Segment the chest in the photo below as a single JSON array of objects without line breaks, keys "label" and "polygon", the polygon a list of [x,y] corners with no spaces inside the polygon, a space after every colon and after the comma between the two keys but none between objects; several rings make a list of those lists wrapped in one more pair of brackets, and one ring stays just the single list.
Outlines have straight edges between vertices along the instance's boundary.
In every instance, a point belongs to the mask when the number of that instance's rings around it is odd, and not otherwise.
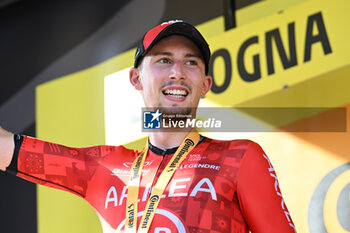
[{"label": "chest", "polygon": [[[172,225],[176,222],[183,225],[186,229],[192,225],[197,227],[201,225],[209,227],[214,223],[212,222],[221,219],[226,225],[231,224],[233,215],[233,209],[239,209],[236,194],[237,173],[239,168],[239,160],[236,156],[226,153],[210,150],[195,150],[188,154],[186,158],[179,166],[169,181],[162,195],[153,223],[163,225],[166,223]],[[127,192],[127,185],[130,174],[130,171],[134,158],[126,158],[120,157],[105,161],[103,165],[97,170],[89,186],[86,198],[104,220],[116,229],[125,221],[125,215]],[[149,197],[150,192],[162,171],[169,161],[171,156],[161,156],[153,154],[149,154],[146,159],[143,168],[139,191],[139,203],[138,201],[139,214],[142,214]]]}]

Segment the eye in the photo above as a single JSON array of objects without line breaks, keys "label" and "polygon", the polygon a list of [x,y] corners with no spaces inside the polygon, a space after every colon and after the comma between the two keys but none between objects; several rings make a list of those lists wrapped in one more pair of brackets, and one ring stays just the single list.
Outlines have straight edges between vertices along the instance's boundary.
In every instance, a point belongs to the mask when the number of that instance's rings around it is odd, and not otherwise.
[{"label": "eye", "polygon": [[189,65],[194,66],[198,64],[199,63],[195,60],[190,60],[186,61],[186,64]]},{"label": "eye", "polygon": [[158,62],[163,64],[167,64],[171,63],[171,60],[168,58],[162,58],[158,60]]}]

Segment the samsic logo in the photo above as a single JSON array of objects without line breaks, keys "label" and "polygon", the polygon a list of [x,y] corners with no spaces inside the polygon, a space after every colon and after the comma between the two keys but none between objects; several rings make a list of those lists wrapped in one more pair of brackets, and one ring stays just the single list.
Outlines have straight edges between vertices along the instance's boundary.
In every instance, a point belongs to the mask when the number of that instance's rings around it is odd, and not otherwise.
[{"label": "samsic logo", "polygon": [[341,233],[350,232],[350,163],[346,163],[334,169],[325,176],[320,182],[313,193],[310,203],[308,214],[308,220],[310,233]]}]

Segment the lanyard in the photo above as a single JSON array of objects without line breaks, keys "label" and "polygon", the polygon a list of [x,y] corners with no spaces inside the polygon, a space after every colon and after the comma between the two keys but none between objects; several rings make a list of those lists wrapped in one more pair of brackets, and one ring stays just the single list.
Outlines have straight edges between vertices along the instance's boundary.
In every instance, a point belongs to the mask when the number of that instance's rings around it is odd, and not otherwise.
[{"label": "lanyard", "polygon": [[[161,197],[167,185],[178,166],[185,158],[196,145],[198,144],[200,137],[197,131],[193,130],[187,135],[185,139],[179,147],[161,174],[156,184],[153,188],[150,197],[148,201],[139,226],[138,233],[147,233],[149,229],[154,216]],[[136,233],[137,227],[138,199],[140,180],[142,170],[145,159],[147,155],[148,147],[148,141],[145,147],[141,154],[134,160],[131,170],[131,172],[128,184],[128,190],[126,210],[126,215],[125,232],[130,233]]]}]

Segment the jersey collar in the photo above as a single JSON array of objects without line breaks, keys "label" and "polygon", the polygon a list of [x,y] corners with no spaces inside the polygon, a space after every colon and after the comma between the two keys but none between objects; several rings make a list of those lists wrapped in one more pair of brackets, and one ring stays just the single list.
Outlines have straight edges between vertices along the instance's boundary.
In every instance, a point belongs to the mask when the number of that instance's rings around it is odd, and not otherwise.
[{"label": "jersey collar", "polygon": [[[178,148],[179,147],[175,147],[167,149],[162,149],[150,143],[150,142],[148,139],[149,148],[152,152],[158,155],[162,156],[170,154],[174,154]],[[201,135],[200,134],[200,139],[198,143],[199,145],[205,138],[205,137]]]}]

